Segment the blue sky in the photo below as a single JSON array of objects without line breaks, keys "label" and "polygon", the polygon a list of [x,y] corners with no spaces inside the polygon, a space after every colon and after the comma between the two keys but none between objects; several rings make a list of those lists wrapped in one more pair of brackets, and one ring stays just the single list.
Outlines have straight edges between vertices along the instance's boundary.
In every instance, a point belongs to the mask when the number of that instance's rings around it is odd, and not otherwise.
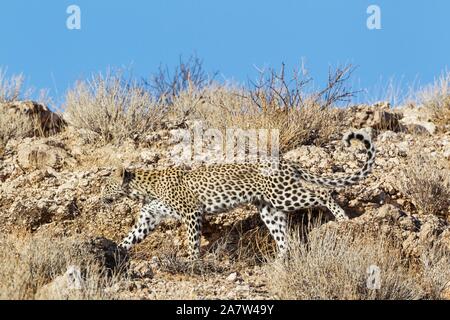
[{"label": "blue sky", "polygon": [[[310,0],[249,1],[237,0],[218,1],[206,0],[169,0],[159,1],[137,0],[120,1],[92,0],[36,0],[1,1],[0,7],[0,66],[7,67],[8,74],[23,73],[27,79],[27,85],[40,89],[47,88],[56,100],[61,100],[67,90],[76,80],[88,77],[93,73],[106,70],[110,67],[132,67],[134,75],[146,76],[156,71],[160,63],[172,66],[178,63],[180,55],[187,57],[193,53],[203,59],[207,70],[220,72],[218,79],[232,79],[243,83],[257,76],[256,67],[279,67],[282,61],[289,68],[295,68],[303,58],[309,71],[318,83],[325,81],[328,68],[340,64],[351,63],[359,67],[353,77],[354,87],[380,88],[392,77],[403,89],[415,82],[428,83],[450,65],[450,0],[415,1],[411,0]],[[366,26],[367,6],[377,4],[381,10],[382,30],[369,30]],[[73,3],[81,8],[81,30],[66,29],[67,7]]]}]

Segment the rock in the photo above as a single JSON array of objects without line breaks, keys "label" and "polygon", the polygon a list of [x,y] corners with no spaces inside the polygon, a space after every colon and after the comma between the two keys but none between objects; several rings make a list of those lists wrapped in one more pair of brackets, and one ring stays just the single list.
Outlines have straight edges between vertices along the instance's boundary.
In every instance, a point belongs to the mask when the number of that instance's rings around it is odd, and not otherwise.
[{"label": "rock", "polygon": [[52,281],[39,289],[36,294],[36,299],[52,299],[63,300],[68,299],[75,295],[81,291],[85,286],[85,282],[82,276],[80,268],[77,266],[69,266],[66,272],[62,275],[57,277]]},{"label": "rock", "polygon": [[246,284],[241,284],[243,285],[239,285],[236,287],[236,291],[239,292],[249,292],[250,290],[250,286]]},{"label": "rock", "polygon": [[14,225],[18,225],[28,231],[35,231],[41,226],[49,223],[53,221],[54,215],[46,205],[38,200],[38,203],[34,202],[32,203],[25,201],[18,200],[11,205],[9,212],[10,220],[14,221]]},{"label": "rock", "polygon": [[401,116],[402,115],[392,110],[389,102],[378,102],[371,106],[363,105],[357,106],[351,108],[350,117],[350,125],[355,127],[359,129],[366,127],[370,127],[377,130],[388,130],[396,132],[403,131],[404,128],[400,122]]},{"label": "rock", "polygon": [[130,271],[133,277],[140,278],[150,278],[150,279],[154,277],[153,266],[152,268],[152,263],[148,261],[140,261],[136,262],[132,261],[131,263],[130,261]]},{"label": "rock", "polygon": [[405,215],[405,214],[400,211],[400,209],[390,204],[386,204],[379,208],[376,216],[379,218],[384,219],[392,219],[392,221],[398,221],[401,217]]},{"label": "rock", "polygon": [[147,164],[152,164],[157,162],[160,158],[160,154],[157,152],[150,150],[149,151],[148,149],[141,152],[140,157],[143,162]]},{"label": "rock", "polygon": [[370,124],[371,127],[375,129],[382,130],[390,130],[396,132],[401,131],[402,127],[399,122],[400,118],[402,117],[398,114],[389,112],[382,110],[375,110],[372,121]]},{"label": "rock", "polygon": [[68,166],[72,166],[76,165],[76,160],[71,157],[65,150],[59,147],[49,145],[44,142],[38,141],[34,142],[29,139],[27,139],[18,146],[17,161],[23,169],[29,169],[31,170],[48,168],[59,169],[66,165]]},{"label": "rock", "polygon": [[34,132],[33,131],[34,135],[39,135],[43,134],[45,135],[54,134],[61,131],[65,126],[66,124],[62,117],[57,114],[53,112],[46,106],[38,102],[32,101],[14,101],[12,102],[4,103],[1,107],[5,108],[12,113],[21,114],[26,117],[30,120],[30,128],[33,128]]},{"label": "rock", "polygon": [[235,272],[232,273],[225,279],[230,282],[235,282],[238,278],[238,274]]},{"label": "rock", "polygon": [[434,134],[436,131],[436,125],[431,122],[432,118],[430,111],[425,108],[419,108],[413,105],[409,105],[401,109],[403,116],[400,122],[405,126],[409,128],[412,132],[427,132],[430,134]]},{"label": "rock", "polygon": [[388,131],[384,131],[377,136],[377,140],[381,142],[389,142],[394,141],[398,138],[399,134],[393,131],[387,130]]}]

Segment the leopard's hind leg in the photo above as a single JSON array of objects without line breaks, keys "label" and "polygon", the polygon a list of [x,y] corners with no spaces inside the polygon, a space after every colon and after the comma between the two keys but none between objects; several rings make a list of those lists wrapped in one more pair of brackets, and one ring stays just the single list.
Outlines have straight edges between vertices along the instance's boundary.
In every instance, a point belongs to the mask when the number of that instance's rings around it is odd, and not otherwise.
[{"label": "leopard's hind leg", "polygon": [[277,245],[278,251],[278,256],[282,258],[286,256],[288,247],[287,246],[287,215],[284,211],[277,210],[269,204],[267,203],[257,205],[260,213],[261,218],[269,230],[271,234]]},{"label": "leopard's hind leg", "polygon": [[202,216],[203,211],[199,210],[194,210],[184,216],[184,221],[187,227],[188,239],[188,259],[191,261],[197,261],[200,257],[200,244],[201,238]]},{"label": "leopard's hind leg", "polygon": [[316,196],[318,200],[319,205],[321,205],[329,209],[329,210],[339,222],[349,220],[348,216],[342,208],[333,198],[330,191],[328,190],[321,190]]}]

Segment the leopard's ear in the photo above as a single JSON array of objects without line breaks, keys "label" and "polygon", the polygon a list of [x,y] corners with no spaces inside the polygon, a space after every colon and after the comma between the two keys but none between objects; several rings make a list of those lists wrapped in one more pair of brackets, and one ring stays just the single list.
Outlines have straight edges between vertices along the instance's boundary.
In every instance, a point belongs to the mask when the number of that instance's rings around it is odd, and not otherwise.
[{"label": "leopard's ear", "polygon": [[125,170],[123,167],[117,167],[114,172],[114,177],[121,180],[124,176]]},{"label": "leopard's ear", "polygon": [[129,170],[123,169],[122,174],[122,180],[124,184],[128,183],[129,181],[133,179],[134,175],[134,173],[133,172]]},{"label": "leopard's ear", "polygon": [[115,169],[114,175],[114,179],[115,179],[122,184],[129,182],[132,175],[130,171],[125,169],[125,168],[120,166]]},{"label": "leopard's ear", "polygon": [[134,176],[133,172],[122,167],[118,167],[115,171],[115,178],[119,180],[124,184],[129,182],[133,177]]}]

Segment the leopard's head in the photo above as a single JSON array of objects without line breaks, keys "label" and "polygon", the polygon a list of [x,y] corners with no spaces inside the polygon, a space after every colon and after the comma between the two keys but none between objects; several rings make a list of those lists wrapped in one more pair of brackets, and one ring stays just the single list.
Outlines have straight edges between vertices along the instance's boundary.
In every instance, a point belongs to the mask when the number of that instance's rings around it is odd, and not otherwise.
[{"label": "leopard's head", "polygon": [[106,181],[102,189],[101,194],[101,198],[104,204],[110,204],[126,195],[126,186],[128,182],[129,172],[122,168],[118,168]]}]

